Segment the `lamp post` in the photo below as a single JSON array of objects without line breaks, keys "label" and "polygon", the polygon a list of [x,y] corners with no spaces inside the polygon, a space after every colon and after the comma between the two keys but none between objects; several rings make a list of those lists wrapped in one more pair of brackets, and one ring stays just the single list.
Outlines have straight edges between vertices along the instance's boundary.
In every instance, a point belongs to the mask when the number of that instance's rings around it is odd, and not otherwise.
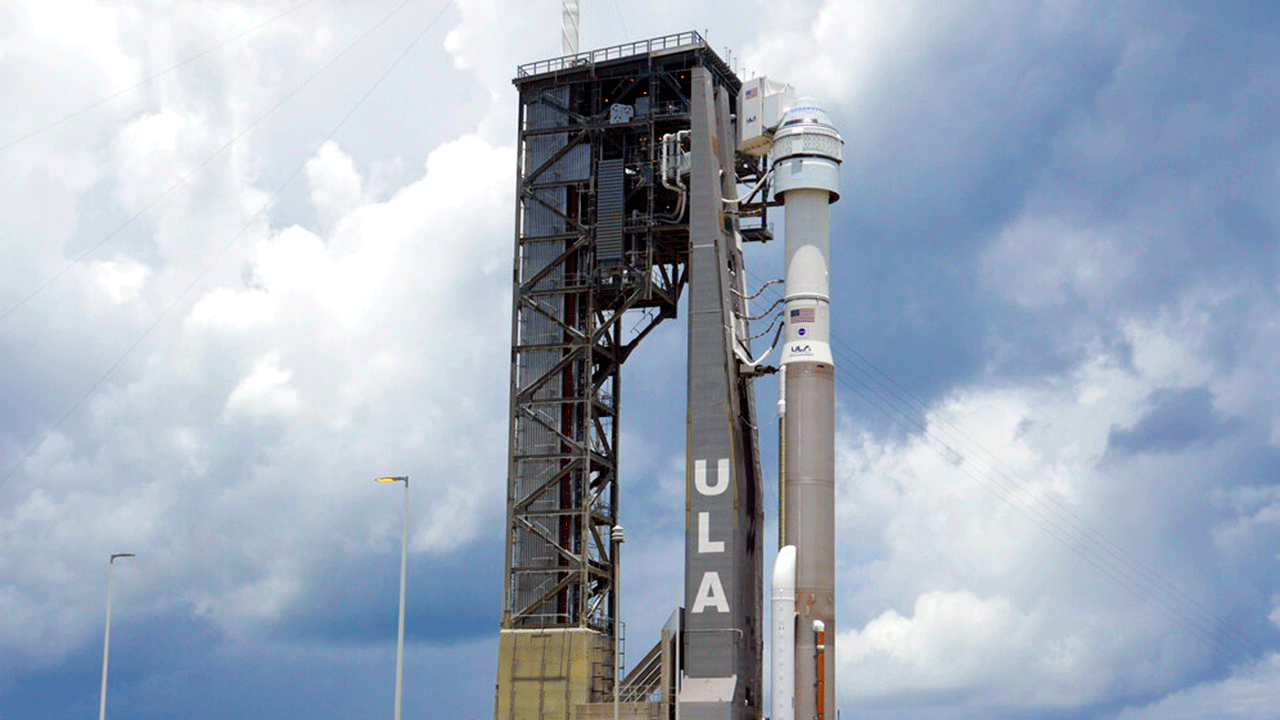
[{"label": "lamp post", "polygon": [[118,558],[135,557],[134,553],[116,553],[109,556],[109,575],[104,636],[104,644],[100,698],[100,705],[99,720],[104,720],[108,671],[109,645],[112,602],[114,560]]},{"label": "lamp post", "polygon": [[409,476],[396,476],[376,478],[376,482],[384,483],[399,482],[404,482],[404,512],[402,528],[402,550],[400,572],[399,616],[398,629],[395,698],[394,720],[400,720],[401,714],[404,634],[406,590],[407,540],[408,505],[408,494]]}]

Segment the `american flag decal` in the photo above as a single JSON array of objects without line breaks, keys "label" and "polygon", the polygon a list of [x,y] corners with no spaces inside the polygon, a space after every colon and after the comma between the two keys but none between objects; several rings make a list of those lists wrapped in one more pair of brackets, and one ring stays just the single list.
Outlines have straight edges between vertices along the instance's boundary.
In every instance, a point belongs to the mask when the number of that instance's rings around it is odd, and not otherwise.
[{"label": "american flag decal", "polygon": [[801,308],[790,310],[790,323],[794,324],[799,323],[811,323],[815,321],[815,312],[813,308]]},{"label": "american flag decal", "polygon": [[758,92],[758,88],[750,88],[746,90],[744,95],[744,99],[751,99],[755,97]]}]

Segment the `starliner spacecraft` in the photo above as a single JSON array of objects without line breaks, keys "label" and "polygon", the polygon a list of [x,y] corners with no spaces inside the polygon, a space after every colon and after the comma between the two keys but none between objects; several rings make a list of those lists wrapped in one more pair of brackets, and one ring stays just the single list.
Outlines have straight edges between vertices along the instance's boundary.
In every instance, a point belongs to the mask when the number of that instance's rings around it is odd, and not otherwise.
[{"label": "starliner spacecraft", "polygon": [[[519,96],[506,559],[494,718],[501,720],[704,720],[825,720],[834,714],[834,365],[830,347],[829,204],[838,200],[842,139],[820,104],[764,77],[743,82],[698,33],[688,32],[583,53],[567,41],[564,56],[520,66],[515,82]],[[685,581],[682,606],[673,612],[653,649],[622,671],[618,454],[622,364],[652,329],[682,312],[687,318]],[[754,353],[744,244],[773,240],[769,210],[785,212],[785,269],[785,290],[771,349]],[[767,554],[754,380],[770,372],[779,375],[779,548]],[[764,564],[774,552],[770,674],[773,708],[764,707]]]}]

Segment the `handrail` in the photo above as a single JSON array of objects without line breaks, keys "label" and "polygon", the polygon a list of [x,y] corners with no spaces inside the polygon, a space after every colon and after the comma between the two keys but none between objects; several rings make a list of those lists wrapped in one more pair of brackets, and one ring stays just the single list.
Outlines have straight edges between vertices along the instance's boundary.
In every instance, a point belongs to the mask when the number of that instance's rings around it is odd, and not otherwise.
[{"label": "handrail", "polygon": [[517,79],[582,66],[593,65],[597,63],[674,48],[692,45],[706,45],[705,39],[697,31],[687,31],[681,33],[661,36],[645,40],[631,42],[600,49],[519,65],[517,72]]}]

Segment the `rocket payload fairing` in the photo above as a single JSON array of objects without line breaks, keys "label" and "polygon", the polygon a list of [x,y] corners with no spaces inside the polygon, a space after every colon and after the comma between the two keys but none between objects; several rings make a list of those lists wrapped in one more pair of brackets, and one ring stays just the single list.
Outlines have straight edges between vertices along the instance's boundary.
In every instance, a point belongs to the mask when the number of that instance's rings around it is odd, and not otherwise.
[{"label": "rocket payload fairing", "polygon": [[[779,409],[782,447],[780,505],[782,545],[794,547],[794,713],[790,716],[798,720],[822,719],[820,713],[835,706],[834,662],[823,662],[823,653],[834,653],[834,365],[830,345],[829,244],[829,204],[837,200],[843,141],[824,110],[814,101],[804,97],[784,112],[771,147],[775,194],[784,201],[786,238],[785,331],[780,370]],[[784,546],[778,562],[790,562],[790,554]],[[824,647],[817,628],[824,628],[827,639]]]}]

